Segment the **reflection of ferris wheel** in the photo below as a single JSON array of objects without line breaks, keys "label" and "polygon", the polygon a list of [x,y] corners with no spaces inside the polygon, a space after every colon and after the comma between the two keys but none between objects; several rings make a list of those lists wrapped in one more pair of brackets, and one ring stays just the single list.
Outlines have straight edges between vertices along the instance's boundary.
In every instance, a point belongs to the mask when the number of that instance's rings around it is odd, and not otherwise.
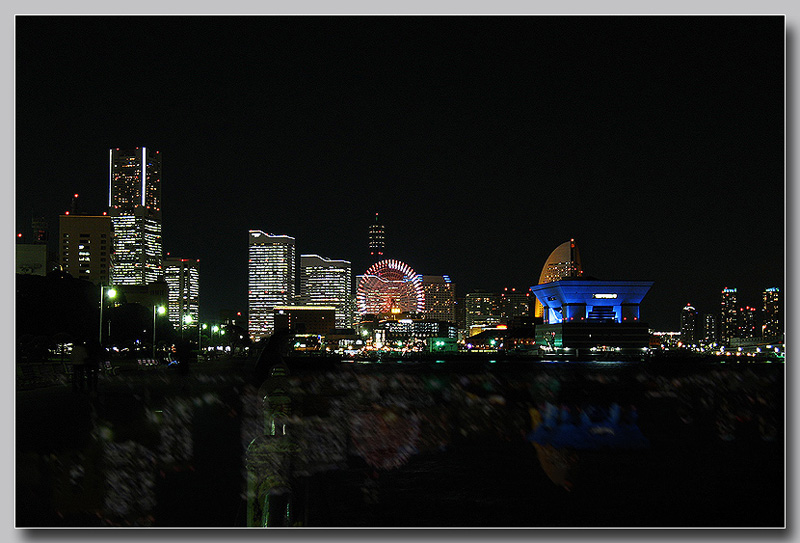
[{"label": "reflection of ferris wheel", "polygon": [[424,297],[421,278],[406,264],[397,260],[383,260],[372,265],[359,280],[356,297],[357,309],[360,314],[376,314],[396,312],[422,312],[424,308]]}]

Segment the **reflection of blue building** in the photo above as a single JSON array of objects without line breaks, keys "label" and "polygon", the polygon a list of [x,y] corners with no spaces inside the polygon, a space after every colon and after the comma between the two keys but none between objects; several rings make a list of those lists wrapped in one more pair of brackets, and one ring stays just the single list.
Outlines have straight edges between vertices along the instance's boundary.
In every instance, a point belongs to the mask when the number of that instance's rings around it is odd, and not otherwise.
[{"label": "reflection of blue building", "polygon": [[652,285],[653,281],[603,281],[584,278],[573,278],[532,286],[531,291],[542,304],[544,325],[537,325],[537,344],[554,348],[643,348],[648,346],[649,338],[646,324],[640,321],[640,303]]}]

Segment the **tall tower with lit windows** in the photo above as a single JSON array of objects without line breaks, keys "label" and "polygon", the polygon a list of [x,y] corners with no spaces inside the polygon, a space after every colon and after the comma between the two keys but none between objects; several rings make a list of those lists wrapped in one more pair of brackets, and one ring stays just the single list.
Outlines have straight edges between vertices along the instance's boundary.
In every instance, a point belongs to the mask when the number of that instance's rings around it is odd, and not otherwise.
[{"label": "tall tower with lit windows", "polygon": [[783,335],[781,291],[779,287],[771,287],[764,290],[762,294],[763,300],[763,313],[762,336],[766,340],[777,339],[782,339]]},{"label": "tall tower with lit windows", "polygon": [[370,258],[374,261],[378,261],[383,259],[385,248],[385,229],[384,225],[380,223],[378,212],[375,215],[375,221],[369,226],[368,235],[368,242]]},{"label": "tall tower with lit windows", "polygon": [[248,332],[255,341],[272,335],[274,328],[273,307],[283,305],[291,305],[295,300],[295,238],[289,236],[267,234],[259,230],[249,230],[249,237],[248,295],[249,317]]},{"label": "tall tower with lit windows", "polygon": [[[196,331],[199,321],[199,260],[176,258],[164,258],[165,281],[168,287],[168,317],[176,330],[192,329]],[[190,319],[187,323],[187,315]]]},{"label": "tall tower with lit windows", "polygon": [[737,289],[725,287],[722,291],[721,296],[721,307],[719,329],[720,341],[725,344],[729,343],[731,339],[738,336],[738,326],[739,322],[737,307]]},{"label": "tall tower with lit windows", "polygon": [[143,147],[138,147],[132,150],[110,149],[108,173],[109,197],[108,202],[113,231],[112,283],[119,285],[145,285],[156,281],[163,276],[161,196],[161,178],[162,164],[160,152]]},{"label": "tall tower with lit windows", "polygon": [[698,312],[691,304],[687,304],[681,311],[680,324],[680,340],[685,348],[697,343],[698,339]]},{"label": "tall tower with lit windows", "polygon": [[300,255],[300,298],[301,302],[311,306],[331,306],[335,308],[335,327],[340,328],[348,328],[352,326],[353,315],[352,284],[352,267],[350,261],[326,259],[320,255]]}]

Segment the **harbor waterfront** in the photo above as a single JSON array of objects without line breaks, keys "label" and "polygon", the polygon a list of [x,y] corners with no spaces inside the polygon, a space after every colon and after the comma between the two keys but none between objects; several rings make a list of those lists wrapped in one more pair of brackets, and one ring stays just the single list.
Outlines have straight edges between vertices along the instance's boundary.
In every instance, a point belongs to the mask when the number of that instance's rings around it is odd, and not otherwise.
[{"label": "harbor waterfront", "polygon": [[170,366],[122,366],[117,374],[102,374],[96,394],[76,394],[59,381],[17,389],[17,414],[28,422],[17,426],[17,526],[326,527],[784,527],[785,519],[784,363],[754,361],[735,363],[677,357],[630,360],[543,360],[487,356],[445,356],[429,360],[389,359],[372,361],[312,356],[285,357],[279,360],[226,359],[193,363],[186,376]]}]

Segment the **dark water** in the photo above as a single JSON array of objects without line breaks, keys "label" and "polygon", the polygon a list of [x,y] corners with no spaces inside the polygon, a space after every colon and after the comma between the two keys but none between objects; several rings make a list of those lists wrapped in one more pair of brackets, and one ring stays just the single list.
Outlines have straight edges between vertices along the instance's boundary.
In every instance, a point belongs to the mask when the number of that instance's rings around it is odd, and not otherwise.
[{"label": "dark water", "polygon": [[[350,403],[351,412],[400,403],[400,413],[447,413],[444,425],[421,423],[420,433],[438,439],[406,438],[419,446],[417,452],[388,466],[349,448],[347,467],[293,480],[294,512],[288,523],[313,526],[540,527],[661,527],[784,526],[783,367],[767,365],[740,367],[670,365],[666,367],[609,363],[522,366],[498,364],[462,374],[457,368],[356,368],[350,376],[363,382],[359,391],[349,390],[347,398],[368,390],[374,395]],[[524,436],[531,427],[529,409],[547,402],[570,407],[572,413],[619,404],[636,410],[637,424],[649,446],[637,449],[609,446],[567,452],[572,458],[568,486],[549,477],[533,444]],[[384,456],[392,460],[397,442],[387,435]],[[318,376],[294,377],[298,385],[326,380]],[[424,405],[433,396],[433,407]],[[432,390],[432,381],[442,386]]]},{"label": "dark water", "polygon": [[[189,384],[138,375],[106,383],[104,395],[94,405],[78,402],[92,417],[74,417],[81,439],[68,432],[53,440],[31,430],[18,430],[17,526],[70,526],[241,527],[252,525],[327,527],[783,527],[785,523],[784,366],[775,364],[721,365],[601,363],[531,364],[486,361],[472,365],[344,364],[326,368],[290,367],[290,375],[272,378],[260,386],[248,382],[246,373],[193,375]],[[582,411],[601,420],[616,403],[645,439],[646,447],[631,447],[607,439],[598,447],[537,449],[532,442],[531,408],[543,412],[548,403],[566,409],[576,422]],[[18,398],[18,417],[30,411],[35,424],[38,401]],[[89,474],[70,484],[69,469],[77,466]],[[254,439],[262,447],[256,463]],[[39,414],[38,422],[44,425],[51,416]],[[61,428],[69,424],[62,413],[58,418]]]}]

